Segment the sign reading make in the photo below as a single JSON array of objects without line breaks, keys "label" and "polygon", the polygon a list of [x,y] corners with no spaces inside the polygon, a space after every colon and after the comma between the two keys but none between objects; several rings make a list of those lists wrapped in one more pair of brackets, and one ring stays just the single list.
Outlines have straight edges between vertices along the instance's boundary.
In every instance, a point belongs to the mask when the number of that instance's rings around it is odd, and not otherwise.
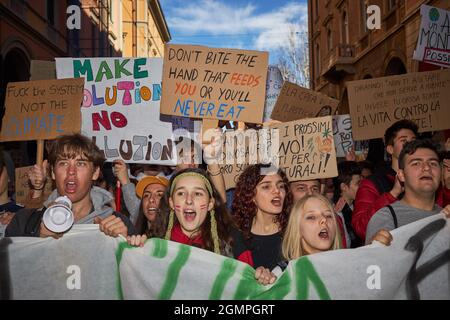
[{"label": "sign reading make", "polygon": [[238,121],[253,123],[261,123],[263,119],[268,61],[268,52],[203,47],[205,46],[175,45],[166,45],[164,58],[161,109],[162,114],[181,116],[186,117]]},{"label": "sign reading make", "polygon": [[56,58],[56,64],[57,78],[75,77],[73,78],[85,77],[85,82],[82,110],[82,133],[93,138],[100,149],[104,151],[105,156],[108,161],[120,158],[127,162],[136,163],[175,164],[176,154],[172,134],[172,126],[170,122],[160,121],[160,109],[162,66],[163,59],[159,58]]},{"label": "sign reading make", "polygon": [[13,82],[9,83],[6,90],[5,109],[5,113],[2,124],[2,129],[0,135],[0,141],[20,141],[44,139],[54,139],[61,135],[80,132],[81,122],[81,113],[80,109],[82,101],[84,84],[84,79],[65,79],[63,80],[44,80],[20,82]]},{"label": "sign reading make", "polygon": [[448,68],[450,67],[450,11],[445,10],[425,5],[422,5],[420,11],[422,19],[416,48],[414,52],[413,59]]}]

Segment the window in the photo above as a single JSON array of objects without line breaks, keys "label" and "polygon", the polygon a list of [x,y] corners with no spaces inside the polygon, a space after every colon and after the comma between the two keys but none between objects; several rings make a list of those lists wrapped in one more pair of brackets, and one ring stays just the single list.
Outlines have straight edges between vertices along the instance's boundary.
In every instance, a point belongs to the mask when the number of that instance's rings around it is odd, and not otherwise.
[{"label": "window", "polygon": [[342,41],[344,44],[348,44],[349,42],[349,29],[348,20],[348,16],[346,11],[344,11],[342,17]]},{"label": "window", "polygon": [[316,44],[316,50],[315,54],[316,60],[315,62],[316,66],[316,78],[318,78],[320,77],[321,69],[320,49],[319,44]]},{"label": "window", "polygon": [[368,31],[367,28],[367,0],[360,0],[361,17],[362,21],[361,22],[361,26],[362,34],[364,34]]},{"label": "window", "polygon": [[394,9],[397,5],[397,0],[388,0],[388,12],[389,12]]},{"label": "window", "polygon": [[47,0],[46,3],[46,17],[49,24],[54,25],[55,25],[55,0]]},{"label": "window", "polygon": [[333,45],[332,32],[330,26],[328,26],[327,33],[327,41],[328,51],[331,51],[333,49]]}]

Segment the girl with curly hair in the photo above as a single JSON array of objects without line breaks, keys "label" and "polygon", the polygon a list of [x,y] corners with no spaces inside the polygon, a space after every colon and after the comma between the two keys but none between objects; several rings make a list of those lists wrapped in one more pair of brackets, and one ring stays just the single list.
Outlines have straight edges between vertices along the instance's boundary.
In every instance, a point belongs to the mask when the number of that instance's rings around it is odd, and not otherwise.
[{"label": "girl with curly hair", "polygon": [[247,263],[256,268],[261,266],[271,269],[275,267],[281,258],[281,245],[282,237],[286,227],[292,201],[292,195],[289,189],[289,183],[285,173],[281,170],[276,171],[266,165],[256,164],[247,167],[240,176],[236,186],[232,207],[233,215],[240,231],[233,231],[233,253],[236,259]]}]

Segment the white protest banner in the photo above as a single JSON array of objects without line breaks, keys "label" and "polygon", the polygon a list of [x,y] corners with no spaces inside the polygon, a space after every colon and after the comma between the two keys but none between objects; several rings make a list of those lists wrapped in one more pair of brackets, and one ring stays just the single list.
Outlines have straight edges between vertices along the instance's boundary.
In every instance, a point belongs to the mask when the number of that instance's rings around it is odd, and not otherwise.
[{"label": "white protest banner", "polygon": [[421,23],[418,35],[417,45],[413,55],[413,59],[426,62],[432,64],[446,68],[450,68],[450,11],[426,5],[422,5],[420,9],[421,19]]},{"label": "white protest banner", "polygon": [[268,69],[268,73],[266,85],[266,95],[264,113],[263,121],[265,122],[269,121],[279,94],[283,85],[283,80],[281,72],[277,66],[269,65]]},{"label": "white protest banner", "polygon": [[354,141],[383,137],[385,130],[394,123],[403,119],[410,119],[418,125],[420,132],[438,131],[450,128],[450,108],[446,107],[450,99],[450,69],[414,73],[348,82],[347,85],[353,137]]},{"label": "white protest banner", "polygon": [[156,238],[149,239],[143,247],[131,247],[119,238],[113,238],[100,233],[97,225],[75,225],[71,231],[58,240],[51,238],[0,238],[0,298],[7,299],[163,299],[200,300],[294,299],[298,300],[313,299],[359,300],[418,299],[450,299],[449,257],[450,237],[450,225],[441,213],[407,225],[392,231],[393,241],[389,247],[378,243],[355,249],[334,250],[306,256],[292,261],[274,284],[265,286],[259,284],[254,278],[255,270],[245,263],[198,248]]},{"label": "white protest banner", "polygon": [[171,165],[175,164],[176,155],[172,134],[172,127],[170,122],[160,122],[161,81],[162,77],[162,58],[56,58],[57,78],[63,78],[72,77],[76,78],[85,77],[85,85],[82,112],[82,133],[93,138],[98,146],[103,150],[108,161],[120,158],[127,162],[136,163],[147,163]]},{"label": "white protest banner", "polygon": [[345,157],[352,147],[353,149],[352,127],[350,115],[333,115],[333,131],[334,141],[336,149],[336,157]]},{"label": "white protest banner", "polygon": [[336,152],[334,144],[332,125],[332,116],[327,116],[318,118],[311,118],[278,124],[270,127],[273,129],[278,129],[279,139],[279,167],[283,169],[290,181],[306,180],[324,178],[329,178],[337,176],[337,171]]}]

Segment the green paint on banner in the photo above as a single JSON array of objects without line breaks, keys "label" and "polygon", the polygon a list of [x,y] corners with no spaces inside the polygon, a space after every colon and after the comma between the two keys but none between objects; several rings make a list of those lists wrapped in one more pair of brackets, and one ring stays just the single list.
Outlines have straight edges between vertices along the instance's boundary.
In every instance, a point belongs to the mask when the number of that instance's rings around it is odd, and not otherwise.
[{"label": "green paint on banner", "polygon": [[123,253],[123,251],[127,248],[131,249],[133,248],[137,248],[130,245],[125,241],[118,243],[118,247],[115,254],[116,255],[117,267],[117,279],[116,283],[117,293],[119,299],[123,300],[123,294],[121,286],[120,273],[120,265]]},{"label": "green paint on banner", "polygon": [[211,300],[217,300],[221,299],[225,286],[228,281],[233,275],[237,267],[237,260],[231,259],[226,259],[223,263],[220,271],[214,282],[213,287],[209,296],[210,301]]},{"label": "green paint on banner", "polygon": [[317,292],[320,299],[323,300],[332,300],[328,292],[326,287],[317,273],[313,265],[307,257],[302,257],[295,263],[294,270],[297,280],[297,300],[307,300],[309,297],[309,282],[310,280]]},{"label": "green paint on banner", "polygon": [[291,288],[292,281],[288,272],[283,272],[281,276],[272,287],[268,290],[255,297],[255,299],[268,300],[280,300],[284,299],[286,295],[290,292]]},{"label": "green paint on banner", "polygon": [[153,242],[154,246],[153,251],[151,255],[156,258],[161,258],[161,259],[166,257],[168,252],[168,241],[163,239],[156,238],[152,238],[151,241]]},{"label": "green paint on banner", "polygon": [[239,283],[233,299],[240,300],[251,299],[259,295],[263,290],[263,286],[256,281],[254,276],[255,270],[251,266],[247,265],[243,271],[242,278]]},{"label": "green paint on banner", "polygon": [[174,261],[170,265],[167,272],[165,281],[162,289],[159,296],[159,299],[166,300],[170,299],[175,289],[176,285],[178,281],[179,275],[182,268],[186,263],[190,255],[191,251],[191,247],[187,245],[180,244],[179,252],[178,252],[176,257]]}]

